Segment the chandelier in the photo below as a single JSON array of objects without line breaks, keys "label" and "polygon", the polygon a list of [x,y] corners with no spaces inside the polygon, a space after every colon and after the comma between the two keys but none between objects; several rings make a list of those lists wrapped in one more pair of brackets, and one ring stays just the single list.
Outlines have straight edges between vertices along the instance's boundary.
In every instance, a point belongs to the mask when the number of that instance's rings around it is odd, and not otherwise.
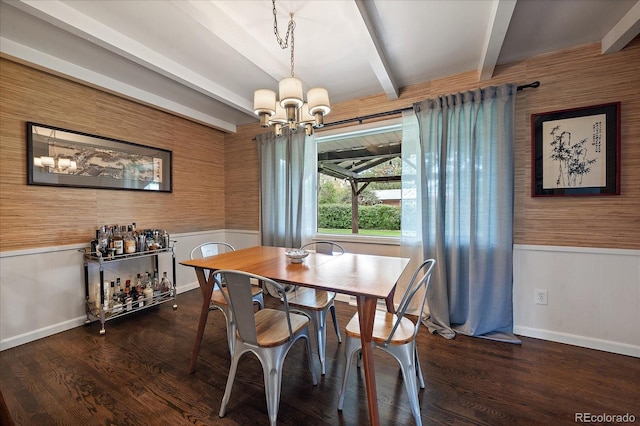
[{"label": "chandelier", "polygon": [[272,0],[274,21],[274,32],[279,46],[283,49],[290,48],[290,64],[291,70],[290,77],[283,78],[279,83],[279,101],[276,97],[275,91],[267,89],[259,89],[254,92],[254,113],[260,117],[260,123],[262,127],[274,126],[276,135],[282,135],[283,129],[288,126],[291,131],[295,130],[299,125],[304,127],[307,135],[312,135],[314,127],[318,128],[323,126],[323,117],[330,112],[330,106],[328,92],[325,88],[317,87],[308,90],[306,103],[303,96],[302,82],[294,74],[294,36],[295,22],[291,13],[285,37],[281,38],[279,34],[276,13],[275,0]]}]

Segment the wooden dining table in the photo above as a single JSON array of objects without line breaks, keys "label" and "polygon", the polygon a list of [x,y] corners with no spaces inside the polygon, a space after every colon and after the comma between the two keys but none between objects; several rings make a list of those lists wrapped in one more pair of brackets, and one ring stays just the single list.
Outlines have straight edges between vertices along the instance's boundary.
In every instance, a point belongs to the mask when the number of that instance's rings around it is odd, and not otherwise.
[{"label": "wooden dining table", "polygon": [[284,284],[289,284],[330,291],[355,296],[360,323],[360,330],[362,345],[362,366],[364,370],[368,404],[370,424],[379,425],[379,419],[374,361],[371,343],[376,306],[379,299],[384,299],[389,312],[394,312],[393,299],[397,281],[409,262],[408,258],[346,253],[338,256],[311,252],[302,263],[291,263],[285,254],[287,248],[264,246],[256,246],[200,259],[182,261],[180,264],[195,268],[203,299],[196,337],[190,361],[189,372],[194,373],[196,363],[208,316],[210,301],[214,286],[210,271],[227,269],[243,271],[263,276]]}]

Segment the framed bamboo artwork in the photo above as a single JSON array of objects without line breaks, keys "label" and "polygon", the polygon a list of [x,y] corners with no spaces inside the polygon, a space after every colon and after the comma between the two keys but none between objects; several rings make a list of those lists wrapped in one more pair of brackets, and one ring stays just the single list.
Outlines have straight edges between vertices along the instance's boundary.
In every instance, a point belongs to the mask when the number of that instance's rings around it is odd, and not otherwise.
[{"label": "framed bamboo artwork", "polygon": [[620,195],[620,102],[542,113],[531,114],[532,144],[532,197]]}]

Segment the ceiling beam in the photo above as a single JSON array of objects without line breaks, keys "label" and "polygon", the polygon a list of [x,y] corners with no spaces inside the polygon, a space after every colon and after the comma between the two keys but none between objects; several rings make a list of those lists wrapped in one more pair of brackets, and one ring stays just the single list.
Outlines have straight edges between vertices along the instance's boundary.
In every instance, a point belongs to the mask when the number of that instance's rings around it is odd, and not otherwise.
[{"label": "ceiling beam", "polygon": [[402,149],[400,144],[389,144],[391,145],[380,147],[370,146],[361,148],[347,149],[339,151],[318,152],[318,161],[334,161],[359,160],[377,158],[382,156],[389,157],[396,157],[400,155]]},{"label": "ceiling beam", "polygon": [[358,175],[346,169],[335,164],[329,163],[318,163],[319,171],[325,174],[328,174],[340,178],[357,179]]},{"label": "ceiling beam", "polygon": [[176,62],[171,59],[160,54],[136,41],[58,0],[47,1],[27,0],[18,0],[10,4],[26,12],[75,35],[86,39],[99,46],[201,93],[247,114],[253,116],[253,106],[252,102]]},{"label": "ceiling beam", "polygon": [[82,67],[20,44],[0,36],[0,43],[3,57],[7,56],[20,63],[25,63],[63,78],[87,85],[170,113],[226,132],[236,133],[236,125],[209,115],[162,97]]},{"label": "ceiling beam", "polygon": [[194,0],[171,0],[172,4],[208,31],[273,78],[275,83],[286,77],[290,77],[290,68],[262,47],[260,41],[251,36],[249,32],[239,24],[227,13],[213,2]]},{"label": "ceiling beam", "polygon": [[394,77],[391,72],[381,43],[375,29],[374,22],[380,22],[378,15],[377,10],[373,1],[355,0],[363,24],[367,30],[369,45],[367,49],[369,62],[374,72],[388,99],[393,100],[398,99],[399,95],[399,91]]},{"label": "ceiling beam", "polygon": [[491,13],[478,70],[478,75],[479,81],[487,80],[493,77],[493,73],[512,17],[516,4],[516,0],[494,0],[492,7]]},{"label": "ceiling beam", "polygon": [[609,32],[602,40],[601,44],[602,54],[614,53],[620,51],[640,33],[640,0],[639,0],[625,15]]}]

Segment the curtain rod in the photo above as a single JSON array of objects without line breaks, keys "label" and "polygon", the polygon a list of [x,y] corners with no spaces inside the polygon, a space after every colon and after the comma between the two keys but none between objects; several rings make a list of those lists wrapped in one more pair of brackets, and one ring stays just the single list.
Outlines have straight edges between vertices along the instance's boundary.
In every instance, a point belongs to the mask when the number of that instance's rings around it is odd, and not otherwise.
[{"label": "curtain rod", "polygon": [[[341,120],[334,122],[324,124],[323,128],[344,124],[357,121],[361,124],[365,120],[400,114],[405,111],[408,111],[413,109],[412,105],[411,107],[407,107],[390,111],[373,114],[360,117],[356,117],[348,119]],[[517,86],[517,92],[527,88],[538,88],[542,84],[538,81],[534,81],[534,82],[527,84]]]},{"label": "curtain rod", "polygon": [[[341,120],[334,122],[324,124],[323,128],[344,124],[357,121],[361,124],[363,120],[378,118],[387,116],[399,114],[405,111],[413,110],[413,106],[380,113],[378,113],[364,116]],[[517,86],[517,92],[527,88],[536,88],[540,86],[540,81],[536,81],[531,83]]]}]

